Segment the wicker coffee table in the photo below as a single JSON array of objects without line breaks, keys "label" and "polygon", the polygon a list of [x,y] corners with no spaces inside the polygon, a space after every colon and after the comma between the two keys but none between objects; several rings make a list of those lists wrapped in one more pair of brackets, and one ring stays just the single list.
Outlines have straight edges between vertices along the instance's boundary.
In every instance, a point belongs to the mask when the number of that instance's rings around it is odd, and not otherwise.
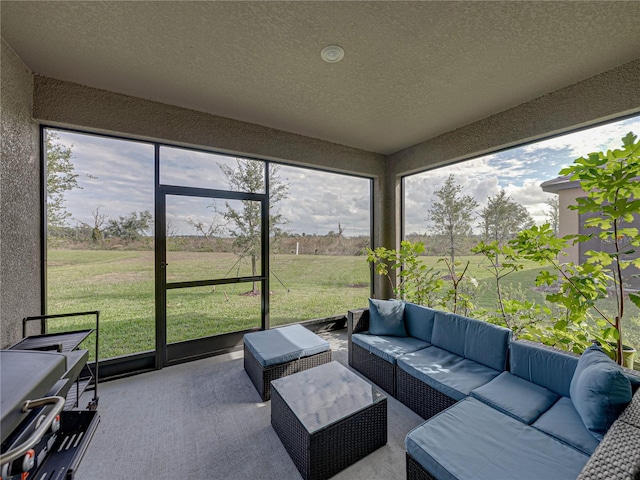
[{"label": "wicker coffee table", "polygon": [[334,361],[271,382],[271,423],[304,479],[327,479],[387,443],[387,398],[379,390],[339,363]]}]

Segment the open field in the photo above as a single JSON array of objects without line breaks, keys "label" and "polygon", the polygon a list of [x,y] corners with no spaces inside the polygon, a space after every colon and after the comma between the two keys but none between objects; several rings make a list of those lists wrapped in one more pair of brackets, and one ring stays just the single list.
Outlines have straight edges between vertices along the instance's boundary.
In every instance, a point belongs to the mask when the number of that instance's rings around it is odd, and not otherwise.
[{"label": "open field", "polygon": [[[101,359],[155,349],[155,317],[153,251],[79,250],[53,250],[48,251],[48,313],[59,313],[90,310],[101,310]],[[344,314],[350,309],[366,306],[369,295],[369,268],[364,256],[273,255],[271,259],[270,294],[270,325],[280,325],[298,321]],[[246,295],[253,288],[251,283],[167,290],[167,335],[169,343],[253,327],[260,326],[260,296]],[[236,265],[237,257],[229,253],[191,252],[169,252],[167,272],[169,282],[231,277],[250,274],[248,263]],[[471,262],[467,274],[477,279],[480,287],[475,300],[477,306],[486,309],[495,308],[495,287],[490,274],[486,269],[482,257],[470,256],[459,259]],[[527,298],[542,301],[545,295],[533,290],[533,281],[539,269],[531,262],[525,269],[508,277],[509,282],[520,285]],[[640,346],[640,312],[634,307],[625,315],[627,322],[625,342]],[[58,319],[51,326],[51,331],[91,327],[91,318]],[[426,263],[444,271],[446,267],[435,257],[424,257]]]},{"label": "open field", "polygon": [[[155,320],[153,251],[50,250],[48,256],[48,313],[61,313],[91,310],[101,310],[101,359],[155,349]],[[275,255],[271,260],[270,316],[271,326],[344,314],[350,309],[366,306],[369,295],[369,270],[364,257]],[[169,343],[242,329],[260,326],[260,296],[247,295],[253,286],[250,282],[210,287],[167,290],[167,335]],[[189,252],[169,257],[168,282],[235,276],[235,272],[225,275],[238,259],[232,254],[224,254]],[[91,327],[92,318],[57,319],[51,326],[51,331]]]}]

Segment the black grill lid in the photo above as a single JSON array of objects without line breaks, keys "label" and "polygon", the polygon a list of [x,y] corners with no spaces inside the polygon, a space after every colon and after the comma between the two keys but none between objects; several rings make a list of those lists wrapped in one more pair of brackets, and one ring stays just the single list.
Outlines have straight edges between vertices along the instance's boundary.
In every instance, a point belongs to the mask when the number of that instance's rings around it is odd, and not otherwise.
[{"label": "black grill lid", "polygon": [[2,444],[28,414],[22,412],[22,405],[27,400],[34,400],[46,395],[55,383],[62,378],[66,370],[66,359],[64,355],[59,353],[22,350],[0,350],[0,422],[1,442]]}]

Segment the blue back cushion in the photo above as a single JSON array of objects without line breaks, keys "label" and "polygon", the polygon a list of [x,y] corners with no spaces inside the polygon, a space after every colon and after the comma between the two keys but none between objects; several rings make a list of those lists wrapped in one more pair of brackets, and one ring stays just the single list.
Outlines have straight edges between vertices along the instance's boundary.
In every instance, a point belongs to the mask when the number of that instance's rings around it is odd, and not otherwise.
[{"label": "blue back cushion", "polygon": [[499,371],[505,371],[507,364],[508,348],[512,333],[509,329],[486,322],[473,319],[468,319],[464,356],[469,359],[485,365]]},{"label": "blue back cushion", "polygon": [[434,323],[432,339],[433,344],[450,352],[482,364],[499,371],[503,371],[506,367],[507,353],[512,332],[508,329],[482,321],[469,318],[452,313],[436,312],[434,318]]},{"label": "blue back cushion", "polygon": [[510,372],[519,377],[548,389],[561,396],[570,396],[570,387],[574,372],[578,363],[578,358],[563,352],[538,345],[525,342],[513,341],[510,346]]},{"label": "blue back cushion", "polygon": [[392,300],[379,300],[369,299],[369,333],[373,335],[393,336],[404,337],[407,335],[404,323],[404,302]]},{"label": "blue back cushion", "polygon": [[464,357],[464,346],[466,334],[467,323],[466,318],[455,314],[438,311],[434,317],[434,324],[432,338],[432,344],[463,357]]},{"label": "blue back cushion", "polygon": [[406,302],[404,312],[405,325],[408,335],[427,342],[431,342],[433,328],[434,318],[436,311],[430,308]]},{"label": "blue back cushion", "polygon": [[609,428],[632,399],[631,383],[620,366],[614,362],[598,347],[594,345],[585,350],[579,361],[570,386],[571,400],[574,406],[588,430],[600,441]]}]

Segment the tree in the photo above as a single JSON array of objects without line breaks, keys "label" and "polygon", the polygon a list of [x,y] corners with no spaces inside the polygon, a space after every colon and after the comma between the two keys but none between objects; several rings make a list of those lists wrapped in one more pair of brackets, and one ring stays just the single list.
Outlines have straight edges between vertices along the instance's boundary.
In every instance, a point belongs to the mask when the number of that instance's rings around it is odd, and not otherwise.
[{"label": "tree", "polygon": [[94,244],[101,244],[104,238],[103,230],[102,228],[105,223],[107,219],[107,215],[100,212],[100,205],[96,209],[91,212],[93,219],[93,225],[78,220],[82,227],[91,230],[91,239]]},{"label": "tree", "polygon": [[[192,217],[188,217],[187,221],[196,231],[206,239],[210,241],[214,241],[215,237],[221,234],[223,230],[223,225],[215,215],[212,220],[208,223],[203,222],[201,219],[196,219]],[[175,227],[167,221],[167,236],[175,236]],[[174,233],[170,235],[170,227]]]},{"label": "tree", "polygon": [[553,232],[557,236],[559,233],[559,196],[554,196],[545,201],[549,208],[547,212],[546,219],[546,223],[549,223]]},{"label": "tree", "polygon": [[[235,208],[227,201],[225,205],[226,209],[221,215],[227,220],[231,226],[227,227],[230,235],[234,239],[233,244],[236,254],[241,258],[250,257],[253,277],[257,275],[257,263],[261,256],[261,208],[259,202],[250,200],[241,200],[241,208]],[[221,164],[219,166],[226,177],[232,190],[241,192],[256,193],[264,193],[265,185],[265,174],[264,163],[259,161],[238,158],[236,168]],[[269,237],[278,238],[282,233],[281,226],[288,222],[276,208],[277,204],[288,196],[289,185],[282,180],[278,174],[280,167],[274,164],[269,164],[268,174],[269,178]],[[258,290],[254,281],[251,293],[256,294]]]},{"label": "tree", "polygon": [[489,242],[493,241],[497,242],[498,246],[502,246],[506,240],[513,238],[520,231],[533,225],[533,219],[524,206],[516,202],[508,195],[504,189],[501,189],[499,193],[493,197],[489,196],[487,206],[481,211],[480,216],[481,221],[479,225],[482,230],[485,242]]},{"label": "tree", "polygon": [[72,149],[73,145],[68,147],[61,143],[60,139],[57,133],[48,131],[46,135],[47,179],[47,224],[51,227],[65,227],[66,221],[71,215],[66,209],[64,205],[65,193],[75,188],[80,188],[77,181],[78,174],[74,174],[74,169]]},{"label": "tree", "polygon": [[120,238],[128,242],[129,241],[140,239],[151,226],[152,222],[152,215],[150,211],[146,210],[147,211],[132,212],[126,216],[119,216],[119,220],[113,219],[109,219],[107,226],[104,230],[104,233],[109,237],[115,237]]},{"label": "tree", "polygon": [[436,198],[428,212],[427,220],[431,222],[431,230],[436,234],[444,235],[448,241],[448,248],[451,261],[451,265],[455,265],[455,253],[458,248],[460,240],[469,236],[472,230],[472,217],[474,209],[478,206],[477,201],[472,197],[468,195],[462,195],[462,186],[455,184],[455,176],[451,173],[442,188],[434,192]]}]

